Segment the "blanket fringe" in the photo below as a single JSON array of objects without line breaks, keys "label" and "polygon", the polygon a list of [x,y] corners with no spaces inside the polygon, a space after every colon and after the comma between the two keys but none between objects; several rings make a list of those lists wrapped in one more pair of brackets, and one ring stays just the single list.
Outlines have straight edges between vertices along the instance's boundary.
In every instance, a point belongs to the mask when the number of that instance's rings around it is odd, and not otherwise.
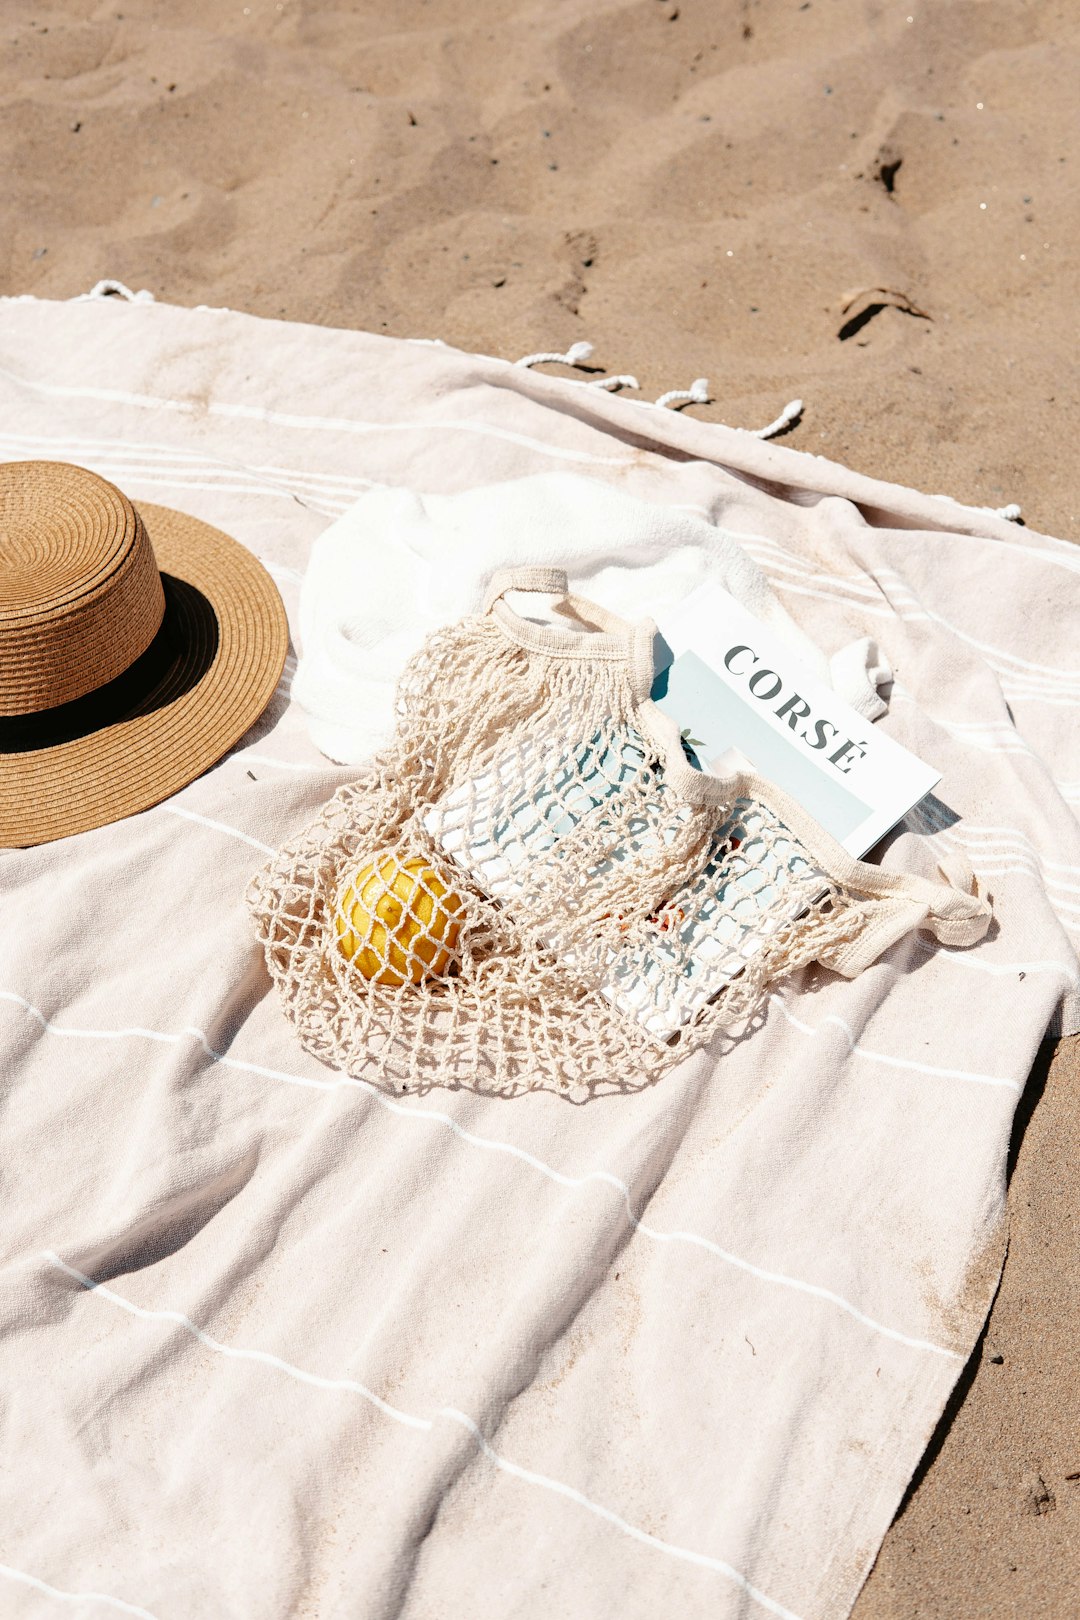
[{"label": "blanket fringe", "polygon": [[708,380],[704,378],[699,378],[694,381],[688,390],[671,390],[661,395],[654,403],[661,408],[684,402],[702,404],[707,404],[711,402]]},{"label": "blanket fringe", "polygon": [[155,302],[154,293],[144,288],[136,292],[117,279],[107,278],[98,281],[88,292],[79,296],[77,301],[115,296],[129,302]]},{"label": "blanket fringe", "polygon": [[[513,364],[526,368],[544,364],[560,364],[579,367],[593,355],[594,347],[590,342],[582,340],[571,345],[565,352],[539,351],[520,358]],[[662,394],[655,402],[655,406],[662,408],[684,403],[705,404],[711,403],[708,378],[697,378],[688,389],[673,389]],[[766,440],[784,431],[801,417],[804,408],[802,400],[796,399],[788,403],[776,419],[761,429],[750,430],[755,437]],[[625,388],[637,390],[641,386],[637,378],[630,374],[618,374],[590,380],[586,386],[608,391],[615,391]]]},{"label": "blanket fringe", "polygon": [[634,376],[626,374],[591,380],[586,386],[607,390],[619,389],[623,387],[639,389],[641,385]]},{"label": "blanket fringe", "polygon": [[589,359],[593,352],[593,345],[587,341],[580,341],[571,345],[565,353],[551,352],[539,352],[520,358],[515,364],[526,368],[545,363],[559,363],[571,366],[577,366]]},{"label": "blanket fringe", "polygon": [[[530,368],[536,365],[552,363],[579,367],[593,355],[594,347],[590,342],[582,340],[574,344],[564,353],[543,351],[528,355],[514,362],[517,366]],[[596,379],[592,379],[585,385],[605,390],[617,390],[623,388],[640,389],[640,384],[636,378],[628,373]]]},{"label": "blanket fringe", "polygon": [[796,399],[789,402],[775,420],[763,428],[756,430],[750,430],[755,437],[764,440],[769,439],[784,431],[787,427],[795,423],[803,414],[804,407],[802,399]]}]

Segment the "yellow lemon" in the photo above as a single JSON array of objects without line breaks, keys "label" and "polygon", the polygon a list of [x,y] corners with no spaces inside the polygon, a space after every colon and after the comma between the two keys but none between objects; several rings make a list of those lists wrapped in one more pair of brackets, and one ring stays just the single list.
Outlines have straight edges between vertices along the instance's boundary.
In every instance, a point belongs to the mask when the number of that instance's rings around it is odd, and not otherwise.
[{"label": "yellow lemon", "polygon": [[447,973],[460,932],[461,897],[453,893],[422,858],[403,860],[389,854],[363,867],[345,883],[339,893],[334,920],[337,943],[342,953],[365,978],[380,985],[398,987]]}]

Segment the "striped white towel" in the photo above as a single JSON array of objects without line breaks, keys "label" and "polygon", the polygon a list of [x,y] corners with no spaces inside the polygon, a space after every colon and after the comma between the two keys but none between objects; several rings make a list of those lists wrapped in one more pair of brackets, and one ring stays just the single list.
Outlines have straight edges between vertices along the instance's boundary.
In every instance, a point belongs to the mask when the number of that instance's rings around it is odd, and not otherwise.
[{"label": "striped white towel", "polygon": [[577,471],[636,498],[688,510],[745,549],[803,632],[825,649],[874,636],[898,680],[885,728],[944,772],[940,793],[889,842],[884,862],[927,872],[962,850],[995,895],[992,935],[968,953],[907,941],[852,984],[817,971],[784,985],[751,1038],[695,1058],[650,1090],[574,1107],[544,1092],[508,1103],[458,1090],[396,1100],[320,1067],[294,1045],[255,953],[241,895],[250,871],[348,775],[315,752],[285,681],[268,714],[230,757],[167,804],[109,828],[34,850],[0,852],[0,1061],[5,1185],[0,1310],[5,1464],[0,1482],[0,1609],[6,1615],[321,1617],[789,1617],[844,1617],[983,1321],[1000,1266],[1005,1157],[1014,1107],[1047,1028],[1080,1028],[1080,745],[1076,551],[981,512],[872,481],[816,458],[449,348],[139,303],[0,304],[0,455],[82,461],[141,499],[179,506],[237,535],[269,564],[293,614],[310,547],[327,524],[374,484],[447,495],[548,471]]}]

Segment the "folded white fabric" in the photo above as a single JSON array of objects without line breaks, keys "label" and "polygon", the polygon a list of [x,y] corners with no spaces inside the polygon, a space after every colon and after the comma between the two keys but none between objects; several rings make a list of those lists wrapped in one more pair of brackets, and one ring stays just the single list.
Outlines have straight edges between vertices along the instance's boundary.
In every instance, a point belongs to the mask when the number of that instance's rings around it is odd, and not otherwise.
[{"label": "folded white fabric", "polygon": [[573,589],[630,619],[656,616],[708,579],[716,579],[870,720],[885,712],[872,680],[891,678],[874,645],[863,640],[844,650],[833,666],[782,607],[765,575],[732,534],[692,512],[639,499],[595,478],[552,472],[446,495],[420,494],[407,489],[376,489],[362,497],[316,540],[301,594],[301,652],[291,694],[306,712],[313,742],[337,763],[357,763],[390,738],[394,685],[403,665],[432,629],[480,609],[491,575],[505,565],[565,565]]}]

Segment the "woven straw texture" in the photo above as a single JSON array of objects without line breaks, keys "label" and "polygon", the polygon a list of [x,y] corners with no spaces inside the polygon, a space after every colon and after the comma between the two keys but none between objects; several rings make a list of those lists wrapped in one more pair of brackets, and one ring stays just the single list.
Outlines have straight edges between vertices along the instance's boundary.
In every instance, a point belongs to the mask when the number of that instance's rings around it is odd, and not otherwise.
[{"label": "woven straw texture", "polygon": [[231,748],[263,711],[280,678],[288,645],[288,627],[277,587],[251,553],[223,533],[182,513],[143,504],[137,512],[116,487],[89,471],[60,463],[11,463],[0,470],[0,803],[0,846],[26,846],[85,831],[152,806],[189,783]]},{"label": "woven straw texture", "polygon": [[76,466],[51,462],[23,462],[0,466],[0,646],[0,716],[47,710],[76,699],[116,678],[146,651],[161,625],[166,606],[154,554],[144,526],[131,504],[114,486]]},{"label": "woven straw texture", "polygon": [[[901,933],[923,921],[965,943],[982,935],[990,915],[986,901],[942,888],[955,916],[934,918],[932,886],[853,862],[776,791],[755,777],[705,778],[683,762],[676,734],[647,700],[652,626],[616,635],[545,634],[498,602],[491,611],[433,635],[409,666],[398,689],[396,738],[359,781],[341,788],[303,835],[266,866],[248,893],[269,967],[304,1045],[323,1061],[402,1093],[449,1085],[509,1096],[540,1086],[578,1099],[639,1088],[724,1031],[745,1038],[771,982],[813,960],[856,973]],[[611,624],[611,616],[574,599],[572,612]]]}]

